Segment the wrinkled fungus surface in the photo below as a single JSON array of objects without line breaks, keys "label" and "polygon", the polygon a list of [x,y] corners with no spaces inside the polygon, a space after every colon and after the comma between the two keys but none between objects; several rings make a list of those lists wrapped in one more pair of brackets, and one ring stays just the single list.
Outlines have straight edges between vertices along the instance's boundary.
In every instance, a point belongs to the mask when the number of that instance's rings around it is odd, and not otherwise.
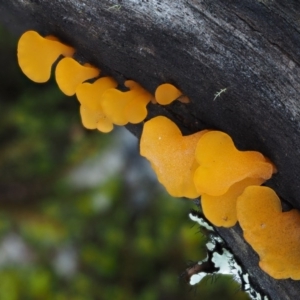
[{"label": "wrinkled fungus surface", "polygon": [[244,238],[258,254],[260,258],[260,267],[268,274],[276,279],[280,279],[291,278],[295,280],[300,280],[300,261],[299,257],[300,249],[300,212],[295,209],[286,212],[282,212],[282,206],[279,198],[271,188],[265,187],[249,186],[238,199],[237,204],[237,212],[238,220],[244,232]]},{"label": "wrinkled fungus surface", "polygon": [[219,196],[225,194],[233,184],[249,177],[252,178],[260,178],[265,180],[269,179],[274,171],[273,165],[269,162],[267,162],[265,157],[261,153],[254,151],[241,151],[237,150],[230,136],[224,132],[218,131],[210,131],[204,135],[199,141],[196,150],[196,158],[199,166],[195,172],[194,181],[196,188],[199,194],[207,194],[213,196]]},{"label": "wrinkled fungus surface", "polygon": [[33,31],[28,31],[23,34],[19,40],[17,52],[18,62],[21,69],[26,76],[34,82],[41,83],[45,82],[49,80],[51,74],[51,70],[52,66],[57,59],[62,55],[68,57],[73,55],[75,51],[72,47],[62,44],[58,39],[52,36],[44,37],[40,36],[37,32]]},{"label": "wrinkled fungus surface", "polygon": [[197,143],[200,138],[207,131],[205,130],[188,136],[184,136],[183,137],[177,125],[167,118],[162,116],[158,116],[150,120],[145,123],[140,143],[140,153],[149,160],[157,176],[160,183],[165,186],[170,195],[177,197],[197,198],[200,194],[197,192],[193,183],[193,173],[198,166],[194,155]]},{"label": "wrinkled fungus surface", "polygon": [[243,192],[246,187],[252,185],[260,185],[266,180],[259,178],[247,178],[243,180],[232,185],[226,193],[220,196],[212,196],[205,194],[201,195],[201,204],[203,212],[205,216],[210,222],[216,226],[230,227],[235,225],[237,221],[237,216],[236,207],[237,199]]},{"label": "wrinkled fungus surface", "polygon": [[88,64],[82,65],[72,58],[67,57],[62,59],[57,65],[55,72],[56,81],[59,87],[63,93],[69,96],[74,95],[78,86],[85,81],[97,77],[100,73],[99,69]]}]

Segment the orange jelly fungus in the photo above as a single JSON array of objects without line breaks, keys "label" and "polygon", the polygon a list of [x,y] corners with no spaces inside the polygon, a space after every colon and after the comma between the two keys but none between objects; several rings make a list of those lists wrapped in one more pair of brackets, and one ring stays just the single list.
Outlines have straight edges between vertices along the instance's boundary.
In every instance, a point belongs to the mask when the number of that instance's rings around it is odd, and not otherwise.
[{"label": "orange jelly fungus", "polygon": [[158,86],[155,92],[155,98],[156,102],[162,105],[167,105],[171,103],[177,99],[182,102],[184,103],[188,103],[189,101],[187,97],[183,95],[181,91],[171,84],[167,83],[165,83]]},{"label": "orange jelly fungus", "polygon": [[153,97],[150,93],[143,88],[137,83],[131,80],[127,80],[129,81],[125,81],[125,86],[131,90],[124,92],[120,91],[116,89],[109,89],[104,93],[101,101],[105,114],[111,119],[113,123],[120,126],[125,125],[129,122],[134,124],[142,122],[146,117],[148,112],[146,107],[147,105]]},{"label": "orange jelly fungus", "polygon": [[237,150],[230,136],[224,132],[216,131],[210,131],[199,140],[196,150],[196,158],[199,166],[195,172],[194,181],[196,188],[199,194],[207,194],[213,196],[219,196],[225,194],[233,184],[247,178],[260,178],[266,180],[270,178],[275,170],[272,164],[268,162],[264,156],[260,153],[255,151],[241,151]]},{"label": "orange jelly fungus", "polygon": [[105,115],[101,109],[95,111],[91,110],[86,107],[82,105],[80,107],[80,113],[83,126],[88,129],[97,129],[102,132],[107,133],[113,130],[113,124],[109,118]]},{"label": "orange jelly fungus", "polygon": [[236,206],[237,199],[243,192],[245,188],[251,185],[260,185],[266,180],[259,178],[247,178],[243,180],[232,185],[229,189],[224,195],[218,196],[212,196],[205,194],[201,195],[201,204],[203,212],[205,216],[210,222],[216,226],[221,227],[231,227],[235,225],[237,221],[237,217]]},{"label": "orange jelly fungus", "polygon": [[146,117],[148,113],[147,108],[147,106],[150,101],[154,99],[153,95],[146,90],[140,85],[136,82],[132,80],[128,80],[123,84],[128,88],[129,88],[133,95],[135,92],[135,94],[132,98],[128,103],[126,107],[124,112],[126,117],[127,117],[129,123],[136,124],[142,122]]},{"label": "orange jelly fungus", "polygon": [[286,212],[282,212],[282,206],[279,198],[271,188],[262,186],[249,186],[238,199],[237,204],[237,212],[238,220],[244,232],[244,238],[258,254],[260,258],[259,264],[262,269],[271,276],[276,279],[282,279],[291,278],[295,280],[300,280],[300,262],[299,258],[300,248],[300,212],[295,209]]},{"label": "orange jelly fungus", "polygon": [[187,136],[183,136],[175,123],[163,116],[158,116],[146,122],[143,129],[140,144],[140,153],[149,160],[157,176],[160,183],[165,186],[170,195],[177,197],[185,197],[193,199],[199,196],[199,194],[196,190],[192,180],[194,172],[198,165],[194,155],[197,143],[200,138],[206,132],[206,130]]},{"label": "orange jelly fungus", "polygon": [[50,78],[52,66],[57,59],[62,55],[68,57],[73,55],[75,51],[72,47],[62,44],[58,39],[52,36],[42,37],[37,32],[33,31],[28,31],[23,34],[19,40],[18,44],[17,51],[18,62],[21,69],[26,76],[33,81],[39,83],[47,82]]},{"label": "orange jelly fungus", "polygon": [[76,90],[76,95],[81,105],[80,109],[80,113],[83,125],[88,129],[97,129],[103,132],[109,132],[113,129],[113,125],[110,119],[104,114],[103,109],[101,103],[101,98],[103,94],[107,89],[114,88],[118,85],[116,81],[111,77],[102,77],[97,80],[93,83],[83,83],[78,86]]},{"label": "orange jelly fungus", "polygon": [[75,94],[77,88],[81,83],[85,81],[99,76],[101,70],[89,64],[82,65],[72,58],[64,58],[58,63],[55,71],[56,81],[59,87],[64,94],[71,96]]}]

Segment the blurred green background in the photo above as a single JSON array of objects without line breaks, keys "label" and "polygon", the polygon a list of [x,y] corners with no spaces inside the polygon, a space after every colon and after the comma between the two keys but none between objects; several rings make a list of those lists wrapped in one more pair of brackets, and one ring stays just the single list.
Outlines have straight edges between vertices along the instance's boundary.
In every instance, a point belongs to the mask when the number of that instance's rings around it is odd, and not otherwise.
[{"label": "blurred green background", "polygon": [[204,246],[205,238],[199,232],[199,228],[188,219],[189,210],[195,206],[188,200],[170,198],[157,182],[146,161],[138,156],[138,144],[136,138],[123,128],[118,128],[109,134],[85,130],[81,125],[77,100],[73,97],[65,97],[58,89],[54,81],[46,84],[36,84],[27,79],[18,68],[16,60],[17,38],[12,36],[6,29],[0,27],[0,235],[0,300],[7,300],[46,300],[135,299],[148,300],[205,299],[228,300],[249,299],[230,276],[223,276],[212,282],[209,278],[193,289],[177,277],[185,270],[187,261],[196,261],[205,258]]}]

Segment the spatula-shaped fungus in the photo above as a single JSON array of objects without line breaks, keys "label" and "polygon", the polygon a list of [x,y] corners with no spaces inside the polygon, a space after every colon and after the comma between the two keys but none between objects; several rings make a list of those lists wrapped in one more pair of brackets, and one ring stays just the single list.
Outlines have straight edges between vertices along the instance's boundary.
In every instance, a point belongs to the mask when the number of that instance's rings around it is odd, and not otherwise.
[{"label": "spatula-shaped fungus", "polygon": [[262,186],[251,186],[246,188],[242,195],[238,198],[237,205],[237,212],[238,220],[244,232],[244,238],[258,254],[260,258],[259,266],[268,274],[276,279],[280,279],[291,278],[295,280],[300,280],[300,261],[299,257],[300,249],[300,212],[295,209],[286,212],[282,212],[282,206],[279,198],[271,188]]},{"label": "spatula-shaped fungus", "polygon": [[194,155],[197,143],[199,139],[207,130],[201,131],[188,136],[183,136],[175,123],[163,116],[158,116],[146,122],[144,126],[140,144],[140,153],[149,160],[157,176],[160,183],[165,186],[170,195],[177,197],[197,198],[200,194],[197,192],[193,183],[193,174],[198,165]]},{"label": "spatula-shaped fungus", "polygon": [[69,96],[74,95],[78,86],[83,82],[90,79],[97,77],[100,73],[99,69],[89,64],[82,65],[72,58],[66,57],[68,58],[64,58],[58,63],[55,71],[56,81],[59,87],[63,93]]},{"label": "spatula-shaped fungus", "polygon": [[266,180],[270,178],[275,170],[274,169],[272,164],[266,161],[266,159],[261,153],[254,151],[241,151],[237,150],[230,136],[223,132],[219,131],[210,131],[204,135],[199,141],[196,150],[196,158],[199,164],[194,176],[194,183],[199,194],[207,194],[213,196],[219,196],[225,194],[233,184],[249,177],[252,178],[260,178]]},{"label": "spatula-shaped fungus", "polygon": [[258,185],[262,184],[265,180],[260,178],[247,178],[241,181],[240,181],[233,184],[226,193],[220,196],[212,196],[205,194],[201,195],[201,204],[203,212],[205,216],[210,222],[216,226],[230,227],[235,225],[237,221],[236,205],[237,199],[243,192],[245,188],[251,185]]},{"label": "spatula-shaped fungus", "polygon": [[189,101],[189,99],[185,96],[183,96],[182,92],[173,85],[169,83],[165,83],[160,85],[156,88],[155,94],[155,98],[156,102],[162,105],[166,105],[170,104],[177,99],[182,102],[184,103],[188,103]]},{"label": "spatula-shaped fungus", "polygon": [[42,37],[37,32],[33,31],[28,31],[23,34],[19,40],[17,52],[18,62],[21,69],[26,76],[33,81],[38,83],[42,83],[48,81],[50,77],[51,73],[51,68],[54,63],[61,55],[69,57],[74,55],[75,50],[71,47],[63,44],[56,38],[52,36]]}]

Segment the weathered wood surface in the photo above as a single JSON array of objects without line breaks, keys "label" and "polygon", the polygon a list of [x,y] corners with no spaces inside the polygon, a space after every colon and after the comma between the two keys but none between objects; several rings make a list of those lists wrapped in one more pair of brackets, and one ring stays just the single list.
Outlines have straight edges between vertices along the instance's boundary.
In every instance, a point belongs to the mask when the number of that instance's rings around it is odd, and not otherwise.
[{"label": "weathered wood surface", "polygon": [[[222,130],[230,134],[240,149],[257,150],[268,156],[277,166],[278,174],[267,184],[273,187],[286,205],[300,209],[300,96],[300,2],[296,0],[226,0],[129,0],[125,1],[93,0],[0,0],[0,19],[19,35],[27,29],[35,29],[43,34],[53,34],[78,49],[78,57],[85,61],[93,63],[122,82],[124,78],[136,80],[149,90],[153,92],[158,84],[165,82],[172,82],[191,98],[191,103],[187,104],[176,103],[167,107],[149,105],[149,116],[164,114],[173,119],[180,127],[184,133],[191,133],[204,128],[213,128]],[[274,280],[259,269],[257,257],[241,236],[241,229],[237,226],[233,229],[222,229],[220,232],[260,286],[273,300],[298,299],[300,292],[300,282],[289,280]],[[139,137],[141,130],[141,125],[128,127]],[[227,87],[227,91],[214,100],[215,93]]]}]

